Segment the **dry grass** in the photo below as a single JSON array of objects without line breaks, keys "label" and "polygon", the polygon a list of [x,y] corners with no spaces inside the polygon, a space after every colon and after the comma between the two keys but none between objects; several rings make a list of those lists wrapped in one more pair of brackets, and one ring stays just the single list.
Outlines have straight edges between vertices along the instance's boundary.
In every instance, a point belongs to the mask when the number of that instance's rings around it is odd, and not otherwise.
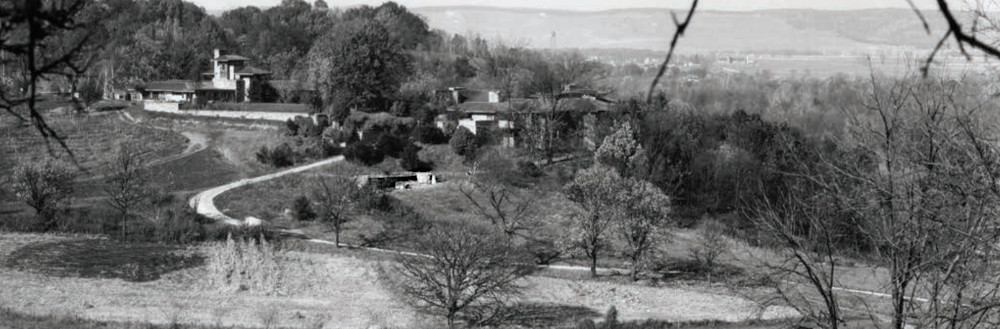
[{"label": "dry grass", "polygon": [[528,287],[523,297],[525,301],[579,306],[603,311],[614,305],[619,311],[620,319],[627,320],[654,319],[675,322],[710,320],[737,322],[752,320],[765,320],[798,316],[793,310],[782,307],[772,307],[761,310],[761,305],[746,299],[729,295],[702,291],[697,287],[652,287],[630,284],[619,284],[607,282],[581,281],[540,277],[530,277],[525,280]]},{"label": "dry grass", "polygon": [[314,183],[315,177],[334,176],[352,176],[368,174],[375,174],[372,169],[345,162],[339,162],[325,167],[304,173],[288,175],[259,183],[242,186],[222,194],[215,199],[216,206],[226,214],[235,218],[243,218],[247,216],[252,216],[271,221],[272,223],[286,227],[299,227],[300,223],[285,216],[285,210],[291,208],[293,200],[297,197],[309,195],[311,189],[315,188]]},{"label": "dry grass", "polygon": [[[387,313],[385,322],[409,328],[416,317],[415,313],[399,303],[380,285],[377,272],[355,258],[329,257],[298,252],[278,252],[277,262],[282,273],[278,274],[284,279],[283,290],[275,294],[252,290],[236,291],[221,289],[206,289],[204,283],[209,275],[207,267],[194,268],[173,272],[156,281],[136,283],[113,279],[51,277],[0,267],[0,305],[16,312],[41,316],[60,316],[68,314],[88,320],[166,324],[176,321],[186,325],[262,327],[261,309],[272,313],[277,325],[283,328],[315,328],[319,322],[326,328],[364,328],[369,322],[368,310],[378,310]],[[0,234],[0,255],[7,255],[12,251],[32,243],[60,241],[77,238],[45,235]],[[174,319],[177,309],[184,310]]]},{"label": "dry grass", "polygon": [[142,282],[157,280],[163,274],[186,268],[200,266],[204,263],[202,257],[180,247],[154,244],[134,243],[124,243],[107,239],[83,238],[74,240],[31,244],[18,249],[8,256],[5,265],[18,270],[38,273],[46,275],[69,277],[118,278],[128,281]]}]

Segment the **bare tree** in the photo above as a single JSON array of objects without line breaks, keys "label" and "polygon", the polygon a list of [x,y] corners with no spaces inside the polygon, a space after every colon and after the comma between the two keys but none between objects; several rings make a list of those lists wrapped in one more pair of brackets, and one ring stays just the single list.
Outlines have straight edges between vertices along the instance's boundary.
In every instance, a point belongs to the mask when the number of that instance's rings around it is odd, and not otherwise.
[{"label": "bare tree", "polygon": [[531,267],[507,238],[490,230],[465,224],[456,224],[447,228],[439,227],[431,230],[417,241],[417,250],[424,255],[400,256],[396,270],[402,276],[399,285],[405,296],[409,298],[414,306],[428,311],[443,313],[452,328],[460,317],[475,318],[483,321],[499,313],[509,298],[517,295],[522,291],[517,281],[529,272]]},{"label": "bare tree", "polygon": [[493,150],[483,154],[477,162],[467,185],[459,185],[459,189],[469,202],[481,216],[488,220],[508,237],[513,237],[536,226],[537,222],[533,213],[534,198],[524,197],[515,185],[520,178],[515,165],[508,157],[497,150]]},{"label": "bare tree", "polygon": [[[885,283],[891,295],[892,328],[903,329],[907,321],[925,313],[941,316],[942,300],[952,305],[976,305],[992,311],[998,306],[992,298],[977,300],[955,297],[951,294],[987,288],[984,275],[995,275],[994,270],[983,272],[954,266],[982,264],[974,257],[997,245],[997,233],[991,229],[996,223],[998,156],[985,137],[987,131],[972,124],[986,119],[978,110],[977,94],[965,92],[960,83],[936,79],[913,81],[908,77],[882,81],[873,76],[871,91],[867,101],[850,113],[848,134],[841,145],[845,152],[856,156],[856,161],[823,160],[833,178],[811,179],[820,184],[826,195],[832,197],[836,205],[857,219],[855,226],[871,250],[868,258],[888,271],[889,279]],[[931,303],[930,309],[915,300],[923,292],[936,297],[949,296]],[[950,322],[957,327],[971,325],[963,319]],[[991,267],[974,266],[983,270]]]},{"label": "bare tree", "polygon": [[319,221],[327,225],[335,234],[335,242],[337,247],[340,248],[340,237],[344,228],[344,224],[351,220],[349,213],[353,210],[356,205],[358,196],[361,192],[356,181],[349,177],[339,176],[329,179],[316,176],[317,187],[313,190],[313,199],[319,203],[318,208],[318,217]]},{"label": "bare tree", "polygon": [[785,195],[787,200],[775,200],[765,199],[755,207],[751,216],[756,227],[769,241],[768,245],[772,246],[783,258],[776,262],[766,261],[762,265],[770,272],[778,297],[788,305],[792,306],[807,319],[823,329],[838,329],[844,320],[839,299],[835,292],[836,277],[838,268],[835,257],[840,246],[840,237],[828,218],[819,209],[830,204],[810,200],[806,191],[794,191]]},{"label": "bare tree", "polygon": [[0,84],[0,107],[9,114],[23,121],[29,121],[46,140],[55,140],[71,155],[73,154],[57,131],[50,126],[37,106],[40,82],[57,77],[71,78],[84,73],[91,60],[84,58],[91,34],[88,24],[83,18],[83,12],[89,1],[79,0],[58,1],[26,0],[24,1],[5,1],[0,4],[0,65],[5,76],[20,75],[16,81],[7,81],[6,86]]},{"label": "bare tree", "polygon": [[119,213],[122,229],[122,238],[127,237],[127,222],[129,213],[151,197],[153,193],[150,185],[152,180],[151,174],[144,166],[144,159],[143,152],[135,142],[127,140],[120,143],[115,151],[110,157],[108,171],[106,175],[104,190],[108,197],[107,203]]},{"label": "bare tree", "polygon": [[695,244],[690,250],[691,258],[698,262],[701,267],[707,271],[709,281],[711,281],[711,271],[717,264],[718,259],[728,251],[729,246],[724,233],[724,224],[718,221],[710,219],[703,219],[701,223],[697,238]]},{"label": "bare tree", "polygon": [[25,163],[16,168],[13,174],[13,192],[16,197],[35,210],[37,216],[41,221],[43,231],[55,227],[58,212],[66,206],[73,191],[73,180],[75,175],[68,167],[52,162],[43,163]]}]

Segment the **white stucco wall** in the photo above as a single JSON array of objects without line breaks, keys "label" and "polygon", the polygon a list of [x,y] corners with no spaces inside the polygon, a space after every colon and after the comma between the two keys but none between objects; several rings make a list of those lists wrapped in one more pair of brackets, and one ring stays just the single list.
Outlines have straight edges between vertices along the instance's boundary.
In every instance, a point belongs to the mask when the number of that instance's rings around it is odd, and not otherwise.
[{"label": "white stucco wall", "polygon": [[477,133],[476,128],[476,121],[471,119],[460,119],[458,123],[459,127],[464,127],[470,131],[471,133],[475,134]]},{"label": "white stucco wall", "polygon": [[207,117],[245,119],[257,120],[276,121],[283,122],[296,117],[308,117],[309,115],[305,113],[269,112],[224,111],[202,110],[179,110],[179,104],[167,102],[150,102],[144,102],[144,110],[158,112],[185,115]]}]

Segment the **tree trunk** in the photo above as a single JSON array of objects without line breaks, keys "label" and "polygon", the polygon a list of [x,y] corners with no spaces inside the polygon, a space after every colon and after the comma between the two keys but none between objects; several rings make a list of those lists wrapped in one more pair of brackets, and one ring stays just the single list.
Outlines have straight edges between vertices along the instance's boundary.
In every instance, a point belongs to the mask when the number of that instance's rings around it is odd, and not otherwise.
[{"label": "tree trunk", "polygon": [[638,261],[635,257],[632,260],[630,275],[632,281],[636,281],[638,280],[638,276],[639,266]]},{"label": "tree trunk", "polygon": [[893,307],[893,312],[892,329],[904,329],[905,325],[905,321],[904,317],[905,313],[905,296],[907,283],[902,279],[892,279],[894,280],[898,280],[894,286],[892,291]]},{"label": "tree trunk", "polygon": [[339,227],[335,229],[335,244],[337,248],[339,248],[341,247],[340,242],[340,229]]},{"label": "tree trunk", "polygon": [[127,210],[123,211],[122,212],[122,235],[123,241],[126,240],[127,232]]},{"label": "tree trunk", "polygon": [[554,133],[556,113],[558,105],[558,95],[553,97],[553,105],[551,109],[547,124],[548,125],[547,134],[547,141],[546,150],[547,164],[552,164],[553,158],[553,150],[555,131]]},{"label": "tree trunk", "polygon": [[596,271],[597,265],[597,255],[596,251],[592,254],[591,259],[591,268],[590,266],[591,277],[597,277],[597,269]]}]

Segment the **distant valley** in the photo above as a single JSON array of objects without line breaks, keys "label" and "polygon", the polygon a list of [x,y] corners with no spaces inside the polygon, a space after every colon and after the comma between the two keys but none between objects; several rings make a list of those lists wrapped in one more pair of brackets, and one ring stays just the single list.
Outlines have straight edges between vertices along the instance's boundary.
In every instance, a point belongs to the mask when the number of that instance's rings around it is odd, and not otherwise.
[{"label": "distant valley", "polygon": [[[883,50],[918,51],[932,48],[945,23],[936,15],[926,15],[934,34],[929,36],[923,29],[920,21],[912,11],[896,9],[853,11],[779,10],[740,12],[702,11],[695,17],[688,35],[683,40],[684,52],[788,52],[836,55],[847,53],[870,53]],[[500,38],[506,41],[522,43],[534,48],[620,48],[629,49],[664,50],[673,32],[670,9],[633,9],[592,12],[482,7],[425,7],[412,10],[426,18],[431,28],[459,34],[479,34],[488,39]]]}]

